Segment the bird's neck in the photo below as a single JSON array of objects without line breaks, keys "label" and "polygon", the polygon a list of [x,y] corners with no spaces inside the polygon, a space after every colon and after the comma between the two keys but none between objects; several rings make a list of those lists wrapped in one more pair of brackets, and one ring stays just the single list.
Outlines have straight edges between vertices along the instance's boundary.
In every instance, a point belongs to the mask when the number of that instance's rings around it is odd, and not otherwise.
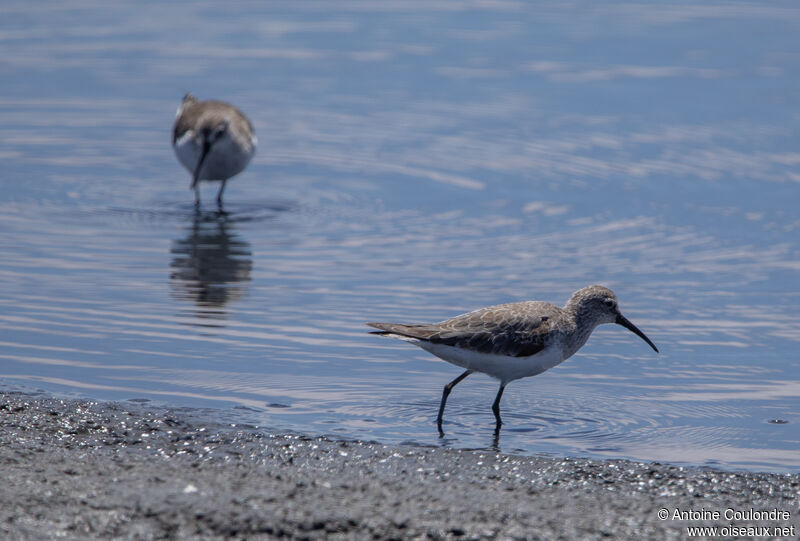
[{"label": "bird's neck", "polygon": [[570,356],[579,350],[587,341],[589,337],[598,324],[597,319],[591,316],[591,312],[580,309],[580,305],[572,305],[568,304],[565,308],[572,323],[566,337],[565,346],[565,358]]}]

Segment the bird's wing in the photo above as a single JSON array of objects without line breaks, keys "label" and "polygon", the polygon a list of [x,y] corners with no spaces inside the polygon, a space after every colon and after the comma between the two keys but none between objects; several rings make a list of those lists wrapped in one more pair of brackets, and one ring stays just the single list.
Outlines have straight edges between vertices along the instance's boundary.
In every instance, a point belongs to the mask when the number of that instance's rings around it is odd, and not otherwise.
[{"label": "bird's wing", "polygon": [[381,334],[394,334],[484,353],[502,354],[517,357],[524,357],[536,354],[547,346],[551,319],[557,315],[558,308],[550,304],[537,302],[523,302],[490,307],[465,314],[439,323],[426,325],[408,325],[385,323],[367,323],[369,325],[382,330]]}]

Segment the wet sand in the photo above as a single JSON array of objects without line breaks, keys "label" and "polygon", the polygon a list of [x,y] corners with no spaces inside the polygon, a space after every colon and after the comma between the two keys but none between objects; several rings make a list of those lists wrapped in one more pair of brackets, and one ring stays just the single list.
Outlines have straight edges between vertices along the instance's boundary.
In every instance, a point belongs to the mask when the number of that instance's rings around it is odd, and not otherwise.
[{"label": "wet sand", "polygon": [[[800,505],[800,475],[734,472],[637,462],[525,457],[482,451],[467,451],[340,441],[285,434],[271,434],[215,424],[183,410],[148,408],[134,404],[72,401],[6,391],[0,397],[0,464],[3,488],[0,492],[0,537],[10,539],[266,539],[281,538],[304,539],[686,539],[688,526],[717,526],[720,539],[726,526],[767,528],[772,537],[798,538]],[[752,519],[753,511],[789,512],[790,517]],[[676,511],[698,513],[687,521],[675,518]],[[750,513],[733,520],[726,518],[733,513]]]}]

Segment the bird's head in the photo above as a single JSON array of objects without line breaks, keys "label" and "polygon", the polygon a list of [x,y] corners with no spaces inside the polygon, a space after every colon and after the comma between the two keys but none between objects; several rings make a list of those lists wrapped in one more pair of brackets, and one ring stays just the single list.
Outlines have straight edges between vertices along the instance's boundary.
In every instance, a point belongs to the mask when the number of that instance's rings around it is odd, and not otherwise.
[{"label": "bird's head", "polygon": [[593,285],[584,288],[575,292],[567,304],[567,310],[573,311],[579,321],[585,321],[597,325],[607,323],[613,323],[618,324],[630,330],[641,338],[657,352],[659,351],[649,338],[623,315],[620,311],[617,298],[613,291],[603,286]]}]

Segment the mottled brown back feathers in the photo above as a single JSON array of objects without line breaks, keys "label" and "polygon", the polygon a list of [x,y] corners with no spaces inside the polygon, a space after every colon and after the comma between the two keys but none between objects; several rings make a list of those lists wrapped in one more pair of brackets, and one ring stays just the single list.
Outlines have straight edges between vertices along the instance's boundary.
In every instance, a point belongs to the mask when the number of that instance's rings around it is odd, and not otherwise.
[{"label": "mottled brown back feathers", "polygon": [[547,303],[531,301],[500,305],[481,309],[439,323],[431,324],[408,325],[388,323],[366,323],[381,330],[375,334],[394,334],[439,344],[462,348],[482,353],[489,353],[521,357],[533,355],[541,351],[555,338],[551,323],[556,319],[562,309]]},{"label": "mottled brown back feathers", "polygon": [[180,116],[176,120],[173,129],[173,135],[172,140],[173,144],[187,131],[203,126],[213,127],[229,121],[233,118],[246,133],[247,137],[252,137],[254,130],[248,118],[232,105],[222,101],[215,100],[197,101],[192,95],[187,95],[184,99]]}]

